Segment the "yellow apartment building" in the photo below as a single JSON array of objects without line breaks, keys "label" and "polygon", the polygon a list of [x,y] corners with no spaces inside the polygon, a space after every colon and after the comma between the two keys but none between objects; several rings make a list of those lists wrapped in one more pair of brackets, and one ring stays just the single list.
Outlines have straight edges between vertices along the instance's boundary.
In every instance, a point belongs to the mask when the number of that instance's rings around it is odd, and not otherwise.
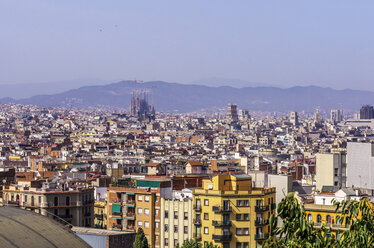
[{"label": "yellow apartment building", "polygon": [[103,229],[107,229],[107,202],[105,201],[95,201],[94,206],[94,224],[95,228]]},{"label": "yellow apartment building", "polygon": [[233,247],[241,248],[256,247],[262,246],[263,241],[269,237],[270,233],[269,217],[275,210],[275,188],[256,188],[252,187],[252,177],[242,174],[218,175],[210,179],[203,180],[202,188],[193,189],[194,226],[193,237],[202,241],[203,244],[211,242],[215,245],[226,248]]}]

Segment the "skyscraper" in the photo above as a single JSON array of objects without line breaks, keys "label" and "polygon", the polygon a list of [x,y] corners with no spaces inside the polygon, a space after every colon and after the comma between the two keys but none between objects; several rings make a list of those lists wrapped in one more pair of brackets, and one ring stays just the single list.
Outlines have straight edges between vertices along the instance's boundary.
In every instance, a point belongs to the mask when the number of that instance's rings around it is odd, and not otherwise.
[{"label": "skyscraper", "polygon": [[299,123],[298,114],[297,112],[291,112],[290,115],[290,120],[291,124],[296,125],[300,124]]},{"label": "skyscraper", "polygon": [[238,122],[239,120],[237,110],[237,105],[231,104],[229,104],[227,108],[227,113],[226,117],[229,122],[234,123]]},{"label": "skyscraper", "polygon": [[360,119],[374,119],[374,110],[373,106],[368,105],[364,105],[360,110]]},{"label": "skyscraper", "polygon": [[343,110],[336,109],[332,109],[330,113],[330,118],[331,122],[336,123],[341,122],[343,119]]}]

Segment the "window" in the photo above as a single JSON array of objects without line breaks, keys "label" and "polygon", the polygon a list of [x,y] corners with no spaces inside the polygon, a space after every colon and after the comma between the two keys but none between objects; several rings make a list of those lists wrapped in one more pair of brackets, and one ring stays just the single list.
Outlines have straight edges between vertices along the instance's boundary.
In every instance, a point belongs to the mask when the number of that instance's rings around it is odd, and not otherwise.
[{"label": "window", "polygon": [[249,200],[244,200],[243,202],[243,206],[249,206]]},{"label": "window", "polygon": [[144,214],[147,215],[149,215],[150,212],[148,208],[145,208],[144,210]]},{"label": "window", "polygon": [[248,248],[249,247],[249,243],[247,242],[243,242],[245,243],[241,243],[243,244],[243,248]]},{"label": "window", "polygon": [[241,220],[241,214],[236,214],[236,220],[239,221]]},{"label": "window", "polygon": [[178,219],[178,211],[174,211],[174,219]]},{"label": "window", "polygon": [[332,216],[328,215],[326,217],[326,222],[330,224],[331,224],[331,217]]},{"label": "window", "polygon": [[209,234],[209,228],[208,227],[204,227],[204,234]]},{"label": "window", "polygon": [[317,217],[317,223],[321,223],[321,215],[318,214]]},{"label": "window", "polygon": [[25,195],[25,202],[27,202],[27,195]]},{"label": "window", "polygon": [[188,226],[184,226],[184,234],[187,234],[188,232]]},{"label": "window", "polygon": [[38,203],[41,204],[41,196],[39,196],[38,199]]},{"label": "window", "polygon": [[168,224],[165,224],[164,229],[165,232],[169,231],[168,230]]},{"label": "window", "polygon": [[66,205],[69,206],[70,204],[70,197],[68,195],[66,198]]},{"label": "window", "polygon": [[140,227],[141,228],[143,223],[141,222],[143,221],[138,221],[137,223],[139,228]]},{"label": "window", "polygon": [[149,222],[147,221],[144,222],[144,227],[147,228],[149,228]]},{"label": "window", "polygon": [[237,205],[238,207],[242,206],[243,202],[242,200],[237,200]]},{"label": "window", "polygon": [[138,195],[138,201],[142,201],[142,195]]},{"label": "window", "polygon": [[145,196],[144,198],[145,202],[149,202],[150,200],[150,196]]},{"label": "window", "polygon": [[236,244],[236,248],[241,248],[242,247],[242,243],[238,242]]},{"label": "window", "polygon": [[244,214],[243,216],[243,220],[249,220],[249,214]]},{"label": "window", "polygon": [[174,245],[177,245],[178,244],[178,240],[176,239],[174,239]]},{"label": "window", "polygon": [[159,227],[159,222],[155,222],[155,228],[158,229]]},{"label": "window", "polygon": [[168,238],[165,238],[164,241],[165,246],[168,246]]},{"label": "window", "polygon": [[138,214],[142,214],[142,208],[138,208]]},{"label": "window", "polygon": [[155,198],[155,202],[158,202],[159,201],[159,197],[157,195]]},{"label": "window", "polygon": [[312,222],[312,215],[310,214],[308,214],[308,221],[311,222]]},{"label": "window", "polygon": [[178,231],[178,226],[174,226],[174,232],[177,233]]},{"label": "window", "polygon": [[164,213],[166,215],[163,217],[168,218],[168,211],[166,209]]},{"label": "window", "polygon": [[208,213],[204,213],[204,220],[209,220],[209,214]]},{"label": "window", "polygon": [[188,218],[188,212],[184,212],[184,220],[187,220]]},{"label": "window", "polygon": [[204,206],[209,206],[209,201],[210,200],[206,199],[204,201]]},{"label": "window", "polygon": [[159,214],[159,210],[157,208],[155,211],[155,216],[158,216]]}]

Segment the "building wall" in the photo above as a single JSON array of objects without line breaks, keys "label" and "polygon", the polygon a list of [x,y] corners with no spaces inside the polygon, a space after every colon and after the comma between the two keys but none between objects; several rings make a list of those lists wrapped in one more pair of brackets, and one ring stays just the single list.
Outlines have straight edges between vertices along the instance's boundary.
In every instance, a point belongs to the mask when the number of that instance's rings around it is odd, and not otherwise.
[{"label": "building wall", "polygon": [[[219,247],[255,247],[263,242],[266,238],[270,231],[270,227],[267,221],[275,208],[275,189],[265,188],[260,189],[256,188],[252,188],[252,182],[250,178],[235,178],[235,176],[225,175],[215,176],[212,180],[203,180],[204,189],[194,189],[193,193],[194,215],[194,225],[193,236],[201,240],[203,244],[211,242]],[[229,205],[228,209],[222,208],[227,200]],[[200,204],[197,203],[200,199]]]},{"label": "building wall", "polygon": [[356,187],[373,190],[374,188],[374,146],[372,143],[348,142],[347,147],[347,187]]},{"label": "building wall", "polygon": [[334,186],[334,167],[337,166],[338,160],[337,155],[335,154],[328,153],[324,154],[318,153],[320,154],[316,154],[316,190],[320,191],[321,190],[323,186]]},{"label": "building wall", "polygon": [[[160,236],[160,248],[174,247],[178,244],[183,244],[183,241],[187,239],[192,239],[193,212],[192,203],[192,199],[182,201],[174,199],[170,200],[169,199],[161,198],[161,208],[160,229],[161,227]],[[175,232],[174,227],[178,228]],[[165,215],[167,211],[167,216]],[[177,214],[177,216],[174,215]]]}]

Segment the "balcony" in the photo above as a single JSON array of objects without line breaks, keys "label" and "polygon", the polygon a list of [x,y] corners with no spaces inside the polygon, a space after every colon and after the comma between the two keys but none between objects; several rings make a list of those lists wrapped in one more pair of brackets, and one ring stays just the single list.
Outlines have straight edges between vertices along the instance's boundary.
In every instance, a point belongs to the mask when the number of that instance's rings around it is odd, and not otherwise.
[{"label": "balcony", "polygon": [[212,209],[213,212],[218,213],[227,213],[232,211],[232,208],[230,206],[224,207],[217,206],[213,206]]},{"label": "balcony", "polygon": [[128,226],[124,226],[124,229],[132,231],[135,231],[135,226],[133,225],[126,225]]},{"label": "balcony", "polygon": [[201,240],[201,234],[199,233],[195,233],[197,232],[193,233],[193,238],[197,240]]},{"label": "balcony", "polygon": [[218,227],[224,227],[231,226],[232,222],[231,224],[231,221],[217,221],[213,220],[212,223],[213,226]]},{"label": "balcony", "polygon": [[255,234],[255,240],[264,240],[269,238],[269,234]]},{"label": "balcony", "polygon": [[113,198],[112,203],[116,203],[121,204],[122,202],[122,200],[120,199],[114,199]]},{"label": "balcony", "polygon": [[130,201],[129,199],[125,201],[125,205],[135,205],[135,200],[131,199]]},{"label": "balcony", "polygon": [[212,239],[215,241],[231,241],[232,237],[232,234],[230,233],[226,233],[228,234],[218,235],[212,235]]},{"label": "balcony", "polygon": [[201,219],[199,218],[193,220],[194,225],[201,225]]},{"label": "balcony", "polygon": [[122,228],[121,224],[112,224],[112,229],[119,230],[123,229]]},{"label": "balcony", "polygon": [[201,211],[201,205],[194,205],[194,207],[193,207],[195,211]]},{"label": "balcony", "polygon": [[103,219],[103,214],[95,214],[95,216],[94,214],[95,218],[99,219]]},{"label": "balcony", "polygon": [[271,204],[271,210],[277,209],[276,208],[276,203],[272,203],[274,204]]},{"label": "balcony", "polygon": [[255,221],[255,226],[261,226],[268,225],[269,224],[269,220],[257,219]]},{"label": "balcony", "polygon": [[12,205],[18,205],[21,203],[19,201],[9,200],[8,200],[7,204]]},{"label": "balcony", "polygon": [[132,212],[128,212],[123,215],[127,218],[131,218],[131,219],[135,218],[135,213]]},{"label": "balcony", "polygon": [[66,219],[71,219],[74,217],[71,215],[58,215],[59,218]]},{"label": "balcony", "polygon": [[269,206],[268,205],[266,206],[255,206],[255,212],[264,212],[269,210]]},{"label": "balcony", "polygon": [[112,212],[112,216],[118,216],[118,217],[122,216],[122,213],[118,212]]}]

